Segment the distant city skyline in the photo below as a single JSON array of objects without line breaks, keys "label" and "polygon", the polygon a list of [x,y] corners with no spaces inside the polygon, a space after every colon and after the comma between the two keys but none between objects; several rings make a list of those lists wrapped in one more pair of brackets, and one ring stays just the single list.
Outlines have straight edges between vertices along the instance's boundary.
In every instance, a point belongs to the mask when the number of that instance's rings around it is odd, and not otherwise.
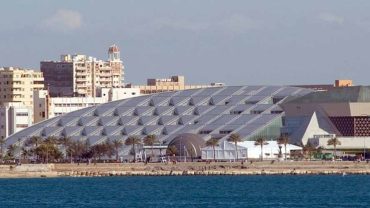
[{"label": "distant city skyline", "polygon": [[9,66],[40,69],[40,60],[59,60],[60,54],[84,54],[106,60],[108,47],[115,43],[121,48],[121,58],[125,66],[125,82],[136,83],[145,83],[146,78],[168,77],[174,75],[185,75],[187,83],[200,84],[214,82],[223,82],[229,85],[249,85],[318,84],[333,83],[335,79],[352,79],[357,84],[369,85],[370,51],[370,2],[363,0],[356,1],[334,0],[322,1],[318,0],[306,1],[283,0],[279,1],[260,1],[236,0],[232,1],[210,0],[175,0],[141,1],[129,0],[123,1],[115,0],[101,1],[87,0],[75,1],[71,0],[59,1],[38,0],[34,1],[13,1],[7,0],[1,3],[0,22],[0,66]]}]

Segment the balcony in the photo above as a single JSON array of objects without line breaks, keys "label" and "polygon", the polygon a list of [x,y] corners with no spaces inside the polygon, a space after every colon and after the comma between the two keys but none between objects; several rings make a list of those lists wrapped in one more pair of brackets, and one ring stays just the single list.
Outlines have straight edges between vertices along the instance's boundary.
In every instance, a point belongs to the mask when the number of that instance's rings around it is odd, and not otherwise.
[{"label": "balcony", "polygon": [[85,72],[76,72],[76,76],[84,76],[89,75]]},{"label": "balcony", "polygon": [[76,82],[86,82],[88,80],[85,78],[76,78]]}]

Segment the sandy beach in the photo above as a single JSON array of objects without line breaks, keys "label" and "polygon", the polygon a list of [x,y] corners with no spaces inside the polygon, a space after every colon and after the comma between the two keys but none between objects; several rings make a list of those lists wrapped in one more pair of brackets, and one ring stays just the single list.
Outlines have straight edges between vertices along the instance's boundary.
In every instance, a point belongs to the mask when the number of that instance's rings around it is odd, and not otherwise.
[{"label": "sandy beach", "polygon": [[89,177],[112,176],[151,176],[174,175],[281,175],[324,174],[370,174],[370,163],[365,162],[339,161],[334,162],[330,161],[295,161],[277,162],[265,161],[263,162],[255,162],[251,163],[247,162],[243,164],[230,162],[215,163],[193,162],[172,164],[152,163],[147,164],[141,163],[108,163],[88,164],[84,163],[78,164],[23,164],[19,166],[11,165],[0,165],[0,178],[18,178],[41,177]]}]

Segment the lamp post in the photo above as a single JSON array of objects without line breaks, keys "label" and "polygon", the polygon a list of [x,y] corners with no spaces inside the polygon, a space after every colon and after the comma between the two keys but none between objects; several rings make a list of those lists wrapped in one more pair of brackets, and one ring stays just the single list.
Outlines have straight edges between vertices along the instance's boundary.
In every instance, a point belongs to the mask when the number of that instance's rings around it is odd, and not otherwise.
[{"label": "lamp post", "polygon": [[365,137],[363,137],[363,154],[364,160],[366,160],[366,156],[365,147],[366,149],[365,141]]}]

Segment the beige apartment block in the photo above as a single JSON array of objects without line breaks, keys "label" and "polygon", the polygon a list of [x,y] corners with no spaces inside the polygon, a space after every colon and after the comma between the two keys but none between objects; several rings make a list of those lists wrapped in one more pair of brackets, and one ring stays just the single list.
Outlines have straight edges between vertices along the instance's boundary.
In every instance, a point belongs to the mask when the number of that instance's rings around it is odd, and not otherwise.
[{"label": "beige apartment block", "polygon": [[137,88],[139,88],[141,94],[148,94],[164,92],[170,91],[174,91],[190,89],[204,88],[211,87],[217,87],[224,86],[224,83],[214,83],[202,85],[186,85],[185,82],[185,77],[176,75],[177,76],[171,76],[170,78],[160,79],[147,79],[147,85],[138,85],[133,86],[129,85],[128,87]]},{"label": "beige apartment block", "polygon": [[98,95],[95,97],[50,97],[47,90],[34,91],[34,122],[36,123],[40,122],[44,120],[63,115],[67,113],[85,108],[90,107],[109,102],[124,99],[140,96],[140,89],[136,88],[102,88],[98,91]]},{"label": "beige apartment block", "polygon": [[100,88],[105,88],[118,87],[122,86],[124,72],[123,71],[124,67],[122,62],[120,59],[120,53],[119,49],[115,44],[108,48],[108,60],[106,61],[99,60],[95,58],[84,55],[61,55],[60,61],[42,61],[40,64],[41,70],[44,74],[45,80],[45,84],[52,97],[78,96],[83,97],[96,97],[97,93]]},{"label": "beige apartment block", "polygon": [[19,68],[7,67],[5,68],[0,68],[0,105],[2,106],[6,103],[14,102],[18,102],[27,107],[33,107],[33,91],[40,90],[44,89],[44,80],[43,76],[41,72]]}]

